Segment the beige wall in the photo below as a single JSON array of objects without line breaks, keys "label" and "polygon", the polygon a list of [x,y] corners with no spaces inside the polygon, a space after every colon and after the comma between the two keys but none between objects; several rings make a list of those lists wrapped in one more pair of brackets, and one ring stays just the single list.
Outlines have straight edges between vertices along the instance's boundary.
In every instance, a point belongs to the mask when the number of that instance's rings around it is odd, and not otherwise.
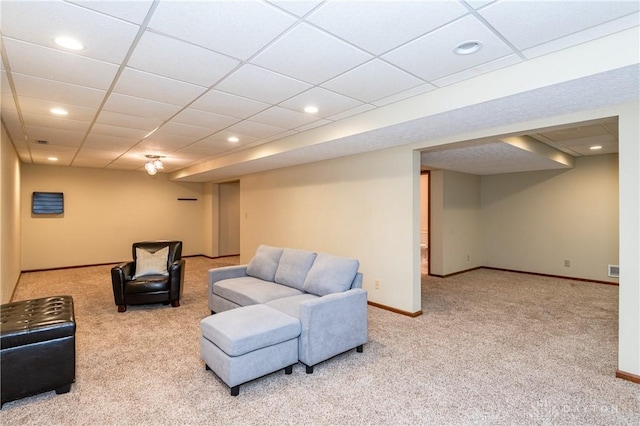
[{"label": "beige wall", "polygon": [[481,215],[480,204],[480,178],[474,175],[449,171],[444,171],[444,181],[443,200],[444,210],[442,226],[443,240],[443,271],[445,275],[474,268],[482,265]]},{"label": "beige wall", "polygon": [[481,238],[480,177],[473,175],[449,171],[431,171],[431,225],[430,229],[431,239],[430,253],[431,257],[430,271],[432,275],[443,276],[482,266]]},{"label": "beige wall", "polygon": [[[203,184],[175,182],[169,181],[166,174],[149,176],[141,172],[135,172],[33,165],[22,164],[22,270],[30,270],[115,262],[131,258],[131,243],[137,241],[163,239],[178,239],[184,242],[184,255],[201,254],[205,252],[205,239],[209,237],[202,232],[211,216],[206,210]],[[30,206],[32,191],[64,192],[65,211],[63,217],[32,217]],[[197,201],[178,201],[177,198],[197,198]]]},{"label": "beige wall", "polygon": [[233,182],[219,184],[219,220],[218,224],[219,232],[219,256],[236,255],[240,253],[240,183],[237,181]]},{"label": "beige wall", "polygon": [[[618,163],[617,154],[576,158],[575,168],[569,170],[514,173],[501,175],[477,176],[448,171],[432,171],[432,257],[431,274],[446,275],[482,266],[612,282],[619,280],[607,276],[607,264],[618,264]],[[570,267],[563,266],[565,259],[570,261]]]},{"label": "beige wall", "polygon": [[20,210],[20,173],[21,165],[18,157],[2,125],[1,129],[0,146],[0,185],[2,197],[0,207],[0,279],[2,284],[0,290],[1,304],[9,302],[19,278],[21,269],[20,261],[21,243],[20,235],[21,231]]},{"label": "beige wall", "polygon": [[[410,312],[420,311],[419,288],[414,292],[414,282],[419,279],[419,232],[412,232],[419,227],[419,172],[416,157],[410,149],[398,148],[320,162],[247,176],[241,179],[241,255],[243,262],[251,259],[257,246],[261,244],[326,252],[360,259],[360,271],[364,273],[364,287],[369,293],[369,300]],[[380,289],[374,289],[374,280],[380,281]]]},{"label": "beige wall", "polygon": [[[482,234],[484,261],[485,266],[613,282],[619,281],[607,276],[607,264],[618,264],[618,155],[599,155],[575,158],[575,168],[561,171],[545,171],[486,176],[482,177]],[[570,267],[564,267],[564,260],[570,261]]]}]

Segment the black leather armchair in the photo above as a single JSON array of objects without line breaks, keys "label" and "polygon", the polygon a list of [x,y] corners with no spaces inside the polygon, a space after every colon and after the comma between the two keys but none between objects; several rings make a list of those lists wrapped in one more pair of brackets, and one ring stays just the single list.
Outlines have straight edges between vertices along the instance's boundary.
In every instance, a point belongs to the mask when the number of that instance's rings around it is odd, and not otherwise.
[{"label": "black leather armchair", "polygon": [[[181,258],[182,246],[182,241],[149,241],[134,243],[132,247],[133,261],[121,264],[111,269],[111,276],[115,303],[118,308],[118,312],[126,312],[126,305],[132,304],[171,303],[172,307],[180,307],[180,302],[185,266],[185,260]],[[138,248],[150,253],[154,253],[168,246],[167,270],[168,275],[154,274],[135,277],[137,260],[136,249]]]}]

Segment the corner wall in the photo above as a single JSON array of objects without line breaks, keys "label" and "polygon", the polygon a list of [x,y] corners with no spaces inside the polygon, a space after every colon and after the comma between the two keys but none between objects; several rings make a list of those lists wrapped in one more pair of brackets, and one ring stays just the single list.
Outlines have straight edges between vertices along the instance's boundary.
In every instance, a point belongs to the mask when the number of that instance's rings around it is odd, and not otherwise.
[{"label": "corner wall", "polygon": [[[206,248],[205,240],[211,236],[202,231],[211,228],[207,223],[211,215],[206,209],[211,203],[204,199],[204,185],[199,183],[170,182],[166,174],[151,176],[139,172],[22,164],[22,270],[32,270],[118,262],[131,259],[131,244],[136,241],[163,239],[178,239],[184,242],[183,255],[203,254]],[[64,192],[64,214],[58,217],[36,217],[31,214],[31,195],[33,191]],[[177,198],[197,198],[197,201],[178,201]]]},{"label": "corner wall", "polygon": [[1,127],[0,143],[0,185],[2,197],[0,205],[0,278],[1,282],[0,295],[1,303],[9,303],[20,276],[21,248],[21,225],[20,214],[21,180],[20,176],[21,166],[19,158],[3,126]]},{"label": "corner wall", "polygon": [[[565,170],[528,172],[482,176],[482,219],[484,266],[618,283],[618,279],[607,276],[607,264],[617,265],[619,261],[618,216],[618,155],[610,154],[575,158],[575,168]],[[564,265],[565,260],[569,261],[569,266]]]}]

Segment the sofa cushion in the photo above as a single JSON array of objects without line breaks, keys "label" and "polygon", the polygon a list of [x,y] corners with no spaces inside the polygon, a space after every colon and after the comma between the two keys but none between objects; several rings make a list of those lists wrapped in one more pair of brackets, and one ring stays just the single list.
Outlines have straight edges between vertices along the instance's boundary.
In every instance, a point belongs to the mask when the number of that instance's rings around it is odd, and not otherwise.
[{"label": "sofa cushion", "polygon": [[355,277],[359,267],[359,261],[355,259],[337,256],[319,252],[305,280],[303,287],[304,291],[321,296],[333,293],[342,292],[349,289]]},{"label": "sofa cushion", "polygon": [[266,281],[253,277],[241,277],[218,281],[213,288],[213,293],[223,298],[242,306],[266,303],[272,300],[297,295],[302,294],[302,291],[286,286]]},{"label": "sofa cushion", "polygon": [[260,245],[256,251],[255,255],[248,264],[246,273],[250,276],[273,282],[275,277],[276,272],[280,258],[283,252],[283,248],[278,248],[265,245]]},{"label": "sofa cushion", "polygon": [[285,248],[280,258],[274,280],[276,283],[303,290],[304,281],[316,257],[316,253],[297,249]]},{"label": "sofa cushion", "polygon": [[136,270],[133,279],[144,276],[151,275],[168,275],[167,264],[168,261],[169,247],[167,246],[153,253],[136,247]]},{"label": "sofa cushion", "polygon": [[303,294],[289,297],[273,300],[265,304],[279,311],[289,315],[295,318],[300,318],[300,305],[305,301],[319,298],[320,296],[308,293]]}]

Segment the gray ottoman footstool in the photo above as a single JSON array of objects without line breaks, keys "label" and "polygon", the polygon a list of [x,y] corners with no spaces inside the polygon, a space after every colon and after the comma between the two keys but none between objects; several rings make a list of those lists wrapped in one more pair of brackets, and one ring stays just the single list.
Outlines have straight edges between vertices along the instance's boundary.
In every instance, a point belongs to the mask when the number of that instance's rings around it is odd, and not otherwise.
[{"label": "gray ottoman footstool", "polygon": [[291,374],[293,365],[298,362],[298,337],[301,331],[299,320],[266,305],[252,305],[222,312],[203,319],[200,324],[201,331],[200,348],[201,358],[206,364],[206,368],[213,370],[216,375],[231,388],[231,395],[238,396],[240,385],[247,382],[284,368],[286,374]]}]

